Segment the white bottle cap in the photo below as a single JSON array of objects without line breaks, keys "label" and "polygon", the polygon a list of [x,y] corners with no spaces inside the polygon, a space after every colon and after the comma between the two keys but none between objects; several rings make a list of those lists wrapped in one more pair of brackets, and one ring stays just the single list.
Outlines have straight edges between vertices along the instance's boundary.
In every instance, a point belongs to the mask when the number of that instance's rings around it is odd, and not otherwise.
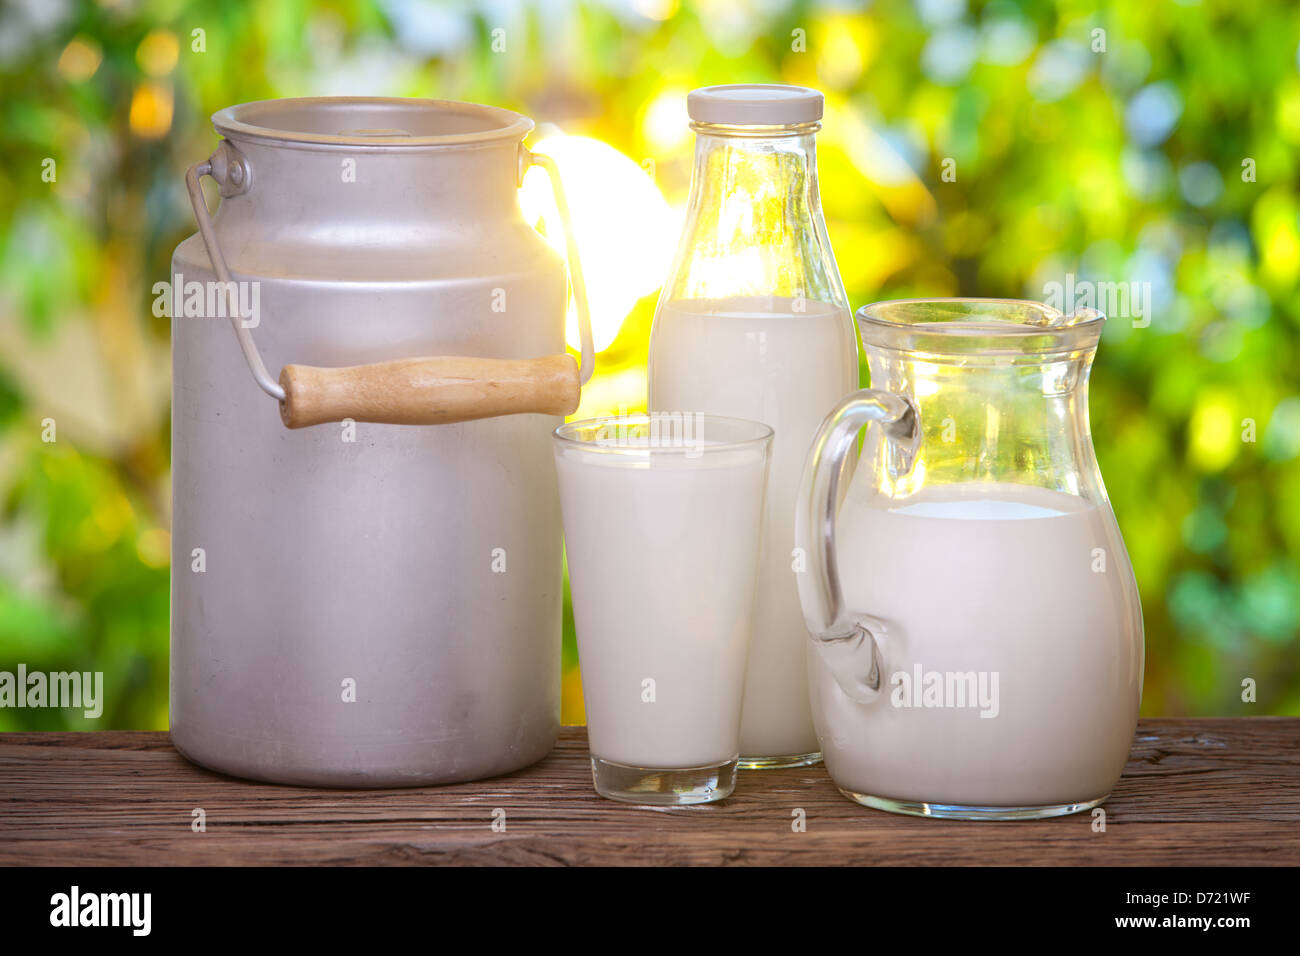
[{"label": "white bottle cap", "polygon": [[822,118],[824,98],[820,92],[806,87],[764,84],[710,86],[694,90],[687,97],[688,116],[694,121],[713,124],[743,126],[780,126],[817,122]]}]

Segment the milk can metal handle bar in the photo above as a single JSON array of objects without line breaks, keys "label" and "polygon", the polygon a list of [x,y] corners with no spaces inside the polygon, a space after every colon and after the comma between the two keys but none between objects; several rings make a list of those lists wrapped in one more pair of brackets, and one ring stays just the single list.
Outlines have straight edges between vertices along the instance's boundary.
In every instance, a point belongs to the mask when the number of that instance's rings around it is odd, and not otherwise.
[{"label": "milk can metal handle bar", "polygon": [[566,246],[566,259],[577,312],[581,351],[580,384],[586,385],[594,371],[594,348],[586,283],[570,211],[558,166],[552,158],[543,154],[535,154],[521,147],[521,164],[520,181],[521,185],[526,164],[537,165],[546,172],[550,181],[565,234]]},{"label": "milk can metal handle bar", "polygon": [[840,687],[853,701],[873,700],[882,686],[880,654],[872,619],[850,616],[844,601],[837,560],[835,522],[845,458],[856,446],[857,433],[870,424],[879,425],[898,452],[899,473],[910,470],[920,439],[920,423],[913,405],[899,394],[864,388],[847,397],[823,422],[806,458],[795,518],[796,543],[807,557],[808,572],[797,575],[801,603],[807,628]]},{"label": "milk can metal handle bar", "polygon": [[415,358],[340,368],[285,365],[277,381],[269,374],[239,306],[231,274],[217,239],[200,183],[201,176],[212,175],[224,197],[241,195],[251,189],[252,173],[247,163],[228,142],[222,142],[210,158],[187,169],[186,184],[199,229],[211,263],[227,297],[232,325],[256,385],[279,402],[284,425],[295,428],[344,419],[395,424],[441,424],[519,413],[568,415],[577,409],[581,387],[594,372],[594,351],[586,286],[568,206],[558,168],[552,159],[520,149],[520,178],[529,165],[538,165],[548,173],[565,232],[568,270],[577,310],[582,356],[580,367],[566,353],[524,360],[448,356]]},{"label": "milk can metal handle bar", "polygon": [[285,390],[269,375],[240,309],[235,288],[223,253],[215,236],[211,219],[200,184],[201,176],[211,175],[219,185],[223,196],[239,195],[247,191],[250,177],[248,168],[241,158],[231,156],[233,151],[223,142],[208,160],[192,165],[186,172],[186,185],[196,217],[198,228],[214,270],[228,299],[228,312],[242,351],[257,384],[268,394],[280,401],[285,401]]}]

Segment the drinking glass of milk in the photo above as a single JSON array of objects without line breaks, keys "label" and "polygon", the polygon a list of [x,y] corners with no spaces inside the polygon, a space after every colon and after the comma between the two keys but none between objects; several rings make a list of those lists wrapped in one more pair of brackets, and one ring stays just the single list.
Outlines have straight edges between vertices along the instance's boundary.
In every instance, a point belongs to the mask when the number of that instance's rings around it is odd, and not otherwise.
[{"label": "drinking glass of milk", "polygon": [[[1125,764],[1136,727],[1144,662],[1142,615],[1134,574],[1094,456],[1088,417],[1087,381],[1105,317],[1091,309],[1067,315],[1042,304],[1009,300],[935,299],[876,303],[857,312],[873,387],[848,396],[827,418],[808,453],[796,515],[796,537],[810,560],[798,586],[809,631],[808,660],[813,715],[828,771],[843,794],[863,804],[895,812],[969,819],[1024,819],[1068,814],[1095,807],[1109,795]],[[845,458],[858,458],[846,495],[839,488]],[[866,428],[860,456],[856,438]]]},{"label": "drinking glass of milk", "polygon": [[739,750],[740,719],[772,429],[757,422],[708,415],[679,413],[600,418],[564,424],[553,432],[594,783],[599,794],[620,801],[657,805],[700,803],[723,799],[734,789]]},{"label": "drinking glass of milk", "polygon": [[773,85],[704,87],[689,94],[688,109],[697,138],[694,169],[685,222],[676,258],[660,296],[652,332],[649,360],[649,408],[664,411],[686,409],[761,421],[774,428],[770,484],[765,505],[766,537],[760,546],[759,577],[741,731],[742,768],[799,767],[820,760],[809,703],[804,647],[806,639],[796,580],[801,560],[794,550],[794,506],[806,450],[821,421],[859,381],[853,320],[828,239],[818,189],[815,141],[823,110],[823,95],[808,88]]}]

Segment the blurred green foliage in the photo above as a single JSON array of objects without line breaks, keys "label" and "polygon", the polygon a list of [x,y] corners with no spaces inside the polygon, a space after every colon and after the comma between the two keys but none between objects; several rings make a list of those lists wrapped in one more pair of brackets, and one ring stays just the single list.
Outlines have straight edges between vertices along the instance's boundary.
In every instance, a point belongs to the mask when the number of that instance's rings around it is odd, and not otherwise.
[{"label": "blurred green foliage", "polygon": [[[691,165],[683,96],[694,86],[725,82],[793,82],[825,90],[828,110],[819,146],[822,193],[833,245],[853,304],[908,295],[986,295],[1043,299],[1051,282],[1137,282],[1152,290],[1149,324],[1112,316],[1093,374],[1092,419],[1098,455],[1141,584],[1147,632],[1145,714],[1300,714],[1300,398],[1297,393],[1300,251],[1297,157],[1300,153],[1300,8],[1283,0],[1120,3],[931,0],[854,3],[591,0],[521,4],[371,0],[231,2],[176,0],[10,0],[0,13],[0,641],[0,669],[104,671],[107,703],[100,721],[59,710],[0,710],[0,729],[166,727],[169,325],[152,311],[154,282],[167,278],[171,248],[193,230],[181,175],[216,144],[207,116],[225,105],[264,97],[345,93],[424,96],[498,103],[653,163],[656,181],[671,204],[683,203]],[[641,406],[652,295],[638,303],[602,360],[581,413]],[[570,615],[566,606],[566,720],[582,717]],[[1257,703],[1242,703],[1242,680],[1257,681]]]}]

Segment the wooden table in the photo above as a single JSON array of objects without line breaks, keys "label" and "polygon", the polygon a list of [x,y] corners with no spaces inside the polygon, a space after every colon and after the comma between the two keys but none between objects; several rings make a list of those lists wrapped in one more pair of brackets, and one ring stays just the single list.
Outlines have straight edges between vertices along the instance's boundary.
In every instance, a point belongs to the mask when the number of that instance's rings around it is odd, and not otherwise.
[{"label": "wooden table", "polygon": [[[592,790],[584,727],[564,728],[557,748],[545,761],[516,774],[475,783],[417,790],[327,791],[247,783],[196,768],[175,753],[164,733],[122,732],[0,735],[0,864],[702,864],[1257,865],[1300,864],[1300,718],[1143,719],[1125,774],[1106,806],[1105,832],[1095,832],[1091,814],[1031,822],[970,823],[902,817],[861,807],[840,796],[822,767],[743,773],[735,795],[720,804],[666,809],[638,808],[601,799]],[[206,832],[192,829],[195,808],[204,810]],[[505,832],[492,829],[496,809],[504,810]],[[807,821],[804,833],[791,826],[801,808]]]}]

